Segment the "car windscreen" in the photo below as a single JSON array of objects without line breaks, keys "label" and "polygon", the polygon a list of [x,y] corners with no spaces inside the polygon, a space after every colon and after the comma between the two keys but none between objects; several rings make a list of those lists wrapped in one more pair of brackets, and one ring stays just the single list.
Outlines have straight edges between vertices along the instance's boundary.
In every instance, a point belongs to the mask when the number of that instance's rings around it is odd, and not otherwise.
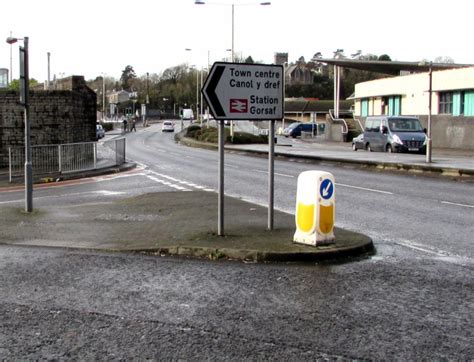
[{"label": "car windscreen", "polygon": [[420,123],[418,119],[407,119],[402,118],[398,119],[393,119],[389,120],[389,127],[392,132],[422,132],[423,130]]},{"label": "car windscreen", "polygon": [[288,128],[291,129],[293,129],[297,127],[300,123],[293,123],[291,124],[290,124]]}]

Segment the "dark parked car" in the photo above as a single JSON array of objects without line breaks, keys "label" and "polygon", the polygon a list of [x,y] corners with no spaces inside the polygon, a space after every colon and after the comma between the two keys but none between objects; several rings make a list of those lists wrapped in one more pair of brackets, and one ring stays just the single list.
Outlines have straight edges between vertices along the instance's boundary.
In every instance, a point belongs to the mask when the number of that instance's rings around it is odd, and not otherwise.
[{"label": "dark parked car", "polygon": [[353,151],[356,151],[360,149],[365,149],[364,136],[365,135],[361,134],[356,137],[353,138],[352,143],[352,147]]},{"label": "dark parked car", "polygon": [[376,116],[372,117],[367,117],[365,124],[364,137],[365,148],[370,151],[395,152],[414,152],[424,154],[426,153],[426,145],[427,141],[426,132],[422,127],[418,118],[405,116]]},{"label": "dark parked car", "polygon": [[315,123],[308,123],[294,122],[284,129],[283,133],[285,137],[293,137],[293,138],[301,136],[302,131],[303,132],[307,132],[313,134],[311,135],[316,135],[317,133],[317,124]]}]

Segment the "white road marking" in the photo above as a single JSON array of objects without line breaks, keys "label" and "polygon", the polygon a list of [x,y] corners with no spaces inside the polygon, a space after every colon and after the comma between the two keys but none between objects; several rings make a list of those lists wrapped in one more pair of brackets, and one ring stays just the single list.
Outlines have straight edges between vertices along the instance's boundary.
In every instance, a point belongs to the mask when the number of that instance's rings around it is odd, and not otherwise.
[{"label": "white road marking", "polygon": [[126,194],[126,192],[116,191],[100,190],[98,191],[93,191],[90,193],[95,193],[100,194],[106,196],[110,196],[121,195]]},{"label": "white road marking", "polygon": [[180,191],[189,191],[189,189],[185,188],[175,184],[171,183],[167,181],[164,181],[153,176],[149,175],[147,175],[148,178],[156,182],[172,188],[176,189]]},{"label": "white road marking", "polygon": [[395,241],[395,244],[409,248],[415,250],[421,251],[425,253],[432,254],[440,257],[448,255],[448,253],[440,250],[433,250],[424,245],[423,245],[406,240],[397,240],[399,241]]},{"label": "white road marking", "polygon": [[[103,190],[97,190],[95,191],[90,191],[71,193],[65,193],[58,195],[54,195],[44,196],[34,197],[34,200],[46,199],[59,198],[66,196],[81,196],[91,194],[100,194],[106,196],[113,196],[126,194],[126,192],[115,191]],[[19,199],[17,200],[12,200],[8,201],[0,202],[0,204],[6,204],[13,203],[24,202],[24,199]]]},{"label": "white road marking", "polygon": [[225,164],[224,163],[225,167],[236,169],[239,169],[239,167],[234,165],[229,164]]},{"label": "white road marking", "polygon": [[[294,178],[296,176],[286,174],[278,173],[275,172],[274,174],[278,176],[290,178]],[[263,173],[268,174],[268,171],[260,170],[251,170],[254,172]]]},{"label": "white road marking", "polygon": [[457,206],[470,208],[474,208],[474,205],[463,204],[450,202],[448,201],[441,201],[442,204],[452,205]]},{"label": "white road marking", "polygon": [[338,183],[335,184],[338,186],[339,186],[356,189],[366,191],[380,193],[389,195],[393,195],[393,193],[391,192],[374,189],[367,188],[356,186],[344,184]]}]

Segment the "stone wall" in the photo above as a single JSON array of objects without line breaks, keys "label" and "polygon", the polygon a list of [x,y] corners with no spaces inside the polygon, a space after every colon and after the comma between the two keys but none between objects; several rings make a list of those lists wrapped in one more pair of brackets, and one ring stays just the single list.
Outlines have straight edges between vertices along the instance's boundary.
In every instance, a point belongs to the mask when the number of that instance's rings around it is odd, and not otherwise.
[{"label": "stone wall", "polygon": [[[446,148],[470,150],[474,150],[474,117],[455,117],[447,115],[434,115],[431,117],[432,135],[432,142],[433,148]],[[427,116],[420,116],[419,118],[422,125],[426,128],[428,123]]]},{"label": "stone wall", "polygon": [[[96,122],[97,100],[95,92],[88,88],[82,76],[73,76],[58,81],[54,90],[31,90],[29,99],[30,109],[29,115],[31,132],[31,145],[57,144],[96,141]],[[23,108],[19,103],[19,93],[14,91],[0,90],[0,167],[8,167],[8,147],[13,146],[24,146],[24,115]]]}]

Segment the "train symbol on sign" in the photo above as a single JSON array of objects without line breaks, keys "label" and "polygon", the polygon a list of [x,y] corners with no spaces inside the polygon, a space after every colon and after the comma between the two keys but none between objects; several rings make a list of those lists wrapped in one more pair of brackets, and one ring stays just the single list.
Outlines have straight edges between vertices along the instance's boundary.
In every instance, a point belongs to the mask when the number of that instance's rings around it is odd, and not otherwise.
[{"label": "train symbol on sign", "polygon": [[248,100],[246,99],[230,99],[230,113],[247,113],[248,111]]}]

